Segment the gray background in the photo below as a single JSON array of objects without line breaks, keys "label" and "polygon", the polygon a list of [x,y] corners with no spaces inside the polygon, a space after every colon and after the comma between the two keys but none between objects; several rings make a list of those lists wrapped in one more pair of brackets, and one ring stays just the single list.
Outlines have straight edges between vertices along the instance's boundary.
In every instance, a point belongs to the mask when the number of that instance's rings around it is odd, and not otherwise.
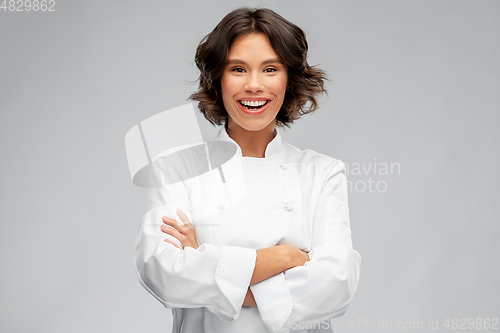
[{"label": "gray background", "polygon": [[[442,326],[447,318],[500,318],[500,297],[498,256],[499,138],[500,76],[500,1],[261,1],[199,1],[188,3],[160,1],[56,1],[56,12],[0,12],[0,101],[1,207],[0,255],[2,268],[0,291],[0,332],[171,332],[171,314],[140,286],[133,267],[133,248],[138,225],[147,208],[147,192],[131,183],[124,147],[124,134],[135,124],[162,111],[185,104],[198,74],[192,59],[197,44],[227,12],[242,5],[259,5],[273,9],[305,30],[310,44],[310,64],[318,64],[330,74],[329,96],[322,99],[322,109],[296,122],[283,136],[298,148],[311,149],[341,159],[351,167],[357,163],[372,170],[347,176],[352,183],[384,182],[386,191],[352,190],[349,196],[354,247],[362,255],[361,282],[347,314],[340,321],[370,320],[374,326],[390,320],[395,328],[399,321],[439,321],[439,331],[449,331]],[[383,163],[396,163],[401,167],[388,176],[375,173],[372,168]],[[204,139],[210,140],[217,130],[197,114]],[[360,325],[336,331],[382,331]]]}]

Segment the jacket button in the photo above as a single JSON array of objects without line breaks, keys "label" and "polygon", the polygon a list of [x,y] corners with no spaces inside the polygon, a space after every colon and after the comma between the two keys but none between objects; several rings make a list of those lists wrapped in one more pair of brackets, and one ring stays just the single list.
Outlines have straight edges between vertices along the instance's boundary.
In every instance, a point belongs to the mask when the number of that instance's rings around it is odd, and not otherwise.
[{"label": "jacket button", "polygon": [[225,205],[222,203],[219,204],[219,209],[222,210],[225,208]]},{"label": "jacket button", "polygon": [[281,167],[284,171],[285,170],[288,168],[287,165],[283,164],[282,163]]},{"label": "jacket button", "polygon": [[288,203],[284,205],[284,209],[288,211],[291,211],[293,207],[293,205],[289,203]]}]

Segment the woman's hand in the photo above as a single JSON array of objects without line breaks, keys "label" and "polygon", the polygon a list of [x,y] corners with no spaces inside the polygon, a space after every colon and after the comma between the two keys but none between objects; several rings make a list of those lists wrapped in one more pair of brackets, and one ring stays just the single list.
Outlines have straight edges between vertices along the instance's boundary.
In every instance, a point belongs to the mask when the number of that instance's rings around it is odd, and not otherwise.
[{"label": "woman's hand", "polygon": [[288,261],[290,264],[291,268],[298,266],[303,266],[306,262],[310,260],[308,253],[295,247],[291,245],[287,244]]},{"label": "woman's hand", "polygon": [[[180,241],[184,248],[189,247],[196,249],[199,247],[194,227],[189,220],[185,214],[179,209],[177,209],[177,213],[184,225],[175,220],[164,216],[163,221],[164,224],[161,226],[161,230],[165,233],[170,235],[174,237]],[[164,240],[174,245],[175,247],[180,248],[180,247],[166,239]]]},{"label": "woman's hand", "polygon": [[254,271],[249,285],[253,285],[280,273],[297,266],[303,266],[306,262],[310,260],[308,253],[297,248],[289,244],[281,244],[266,248],[257,250],[257,256]]}]

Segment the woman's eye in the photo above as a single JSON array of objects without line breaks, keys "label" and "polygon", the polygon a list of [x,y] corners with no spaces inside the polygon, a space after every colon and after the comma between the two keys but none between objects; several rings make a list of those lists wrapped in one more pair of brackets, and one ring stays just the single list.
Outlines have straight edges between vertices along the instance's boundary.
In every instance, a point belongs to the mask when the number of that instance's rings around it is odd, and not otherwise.
[{"label": "woman's eye", "polygon": [[233,68],[232,71],[241,73],[245,71],[244,70],[243,68]]},{"label": "woman's eye", "polygon": [[266,68],[265,71],[267,73],[269,73],[277,71],[277,69],[273,68]]}]

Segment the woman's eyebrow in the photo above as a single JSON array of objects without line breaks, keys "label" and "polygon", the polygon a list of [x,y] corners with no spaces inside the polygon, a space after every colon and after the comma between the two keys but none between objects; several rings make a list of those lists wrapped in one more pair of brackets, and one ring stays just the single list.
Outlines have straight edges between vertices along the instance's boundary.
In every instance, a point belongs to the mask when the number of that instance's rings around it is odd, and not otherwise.
[{"label": "woman's eyebrow", "polygon": [[[282,62],[280,59],[276,58],[271,58],[273,59],[269,59],[262,62],[261,65],[264,65],[277,63],[282,64]],[[229,59],[228,61],[228,65],[233,64],[241,64],[246,65],[246,62],[242,60],[238,59]]]}]

